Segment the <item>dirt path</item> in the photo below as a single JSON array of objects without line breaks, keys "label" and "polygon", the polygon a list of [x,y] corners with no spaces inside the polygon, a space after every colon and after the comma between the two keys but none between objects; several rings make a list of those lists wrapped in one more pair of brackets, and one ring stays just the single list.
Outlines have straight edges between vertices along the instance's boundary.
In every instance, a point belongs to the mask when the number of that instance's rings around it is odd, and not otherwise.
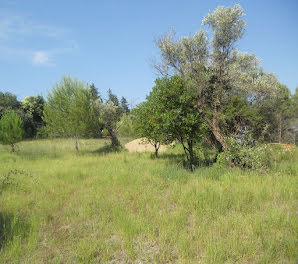
[{"label": "dirt path", "polygon": [[[136,139],[126,144],[125,147],[130,152],[154,152],[155,150],[154,145],[153,147],[150,143],[146,143],[145,138],[138,138],[140,139]],[[159,152],[162,152],[166,150],[167,148],[167,146],[163,145],[161,145],[159,149]]]}]

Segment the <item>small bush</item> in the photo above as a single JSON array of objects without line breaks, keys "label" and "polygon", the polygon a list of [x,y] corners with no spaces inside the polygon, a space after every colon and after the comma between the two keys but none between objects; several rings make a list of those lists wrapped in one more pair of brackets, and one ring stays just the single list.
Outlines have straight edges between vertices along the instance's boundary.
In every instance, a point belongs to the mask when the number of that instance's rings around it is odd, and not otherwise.
[{"label": "small bush", "polygon": [[217,160],[219,163],[223,163],[227,164],[231,166],[236,166],[241,168],[259,170],[265,171],[269,170],[272,166],[273,162],[273,151],[271,147],[267,145],[256,145],[248,140],[238,140],[231,138],[227,139],[228,145],[228,150],[223,152],[218,155]]}]

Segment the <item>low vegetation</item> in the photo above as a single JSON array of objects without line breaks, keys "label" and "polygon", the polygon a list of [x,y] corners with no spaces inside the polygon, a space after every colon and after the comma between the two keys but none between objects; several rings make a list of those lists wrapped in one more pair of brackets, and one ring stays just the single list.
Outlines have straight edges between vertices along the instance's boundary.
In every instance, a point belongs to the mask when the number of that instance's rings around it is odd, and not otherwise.
[{"label": "low vegetation", "polygon": [[8,146],[0,146],[0,155],[1,170],[0,175],[0,263],[7,263],[196,263],[200,262],[205,263],[294,263],[297,259],[297,223],[296,219],[298,158],[297,149],[284,150],[278,147],[274,147],[274,155],[277,160],[273,163],[270,173],[239,169],[217,164],[210,167],[199,167],[192,173],[182,167],[183,150],[181,145],[171,147],[157,159],[153,159],[148,153],[113,152],[108,140],[80,140],[80,152],[73,151],[72,140],[57,139],[51,140],[25,141],[19,144],[17,154],[10,154]]}]

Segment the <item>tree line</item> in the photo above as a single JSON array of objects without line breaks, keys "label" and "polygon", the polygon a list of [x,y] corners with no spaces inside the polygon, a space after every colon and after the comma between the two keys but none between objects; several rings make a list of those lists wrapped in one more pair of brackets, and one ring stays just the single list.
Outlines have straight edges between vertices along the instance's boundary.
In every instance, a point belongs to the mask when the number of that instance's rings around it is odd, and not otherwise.
[{"label": "tree line", "polygon": [[156,45],[160,51],[160,61],[154,65],[161,77],[156,80],[156,84],[146,101],[137,107],[136,112],[138,117],[136,123],[143,136],[149,138],[156,149],[156,156],[161,142],[166,144],[175,140],[181,142],[191,169],[194,162],[193,147],[195,142],[216,148],[218,152],[229,152],[231,139],[242,145],[246,145],[245,141],[258,142],[282,142],[295,143],[297,134],[298,106],[298,91],[292,96],[287,86],[280,83],[274,74],[265,72],[260,65],[260,60],[255,55],[241,52],[236,49],[236,43],[243,36],[245,25],[243,8],[237,4],[232,7],[224,7],[220,6],[206,15],[202,22],[206,29],[201,29],[192,36],[177,38],[174,29],[156,41]]},{"label": "tree line", "polygon": [[[100,138],[106,136],[110,137],[113,146],[117,147],[120,145],[117,137],[119,126],[125,122],[127,127],[127,119],[130,113],[130,109],[126,98],[123,95],[120,101],[110,88],[108,91],[108,99],[104,101],[93,83],[89,86],[83,82],[69,76],[63,76],[60,82],[56,84],[45,100],[42,96],[30,96],[19,102],[16,96],[8,92],[0,92],[0,142],[11,146],[14,152],[14,144],[24,138],[40,138],[69,137],[73,138],[75,143],[75,149],[79,150],[79,138]],[[124,134],[125,136],[125,124],[124,127]]]},{"label": "tree line", "polygon": [[[155,153],[157,157],[160,144],[181,143],[191,171],[195,163],[194,147],[199,144],[206,149],[215,149],[217,153],[224,152],[229,153],[231,146],[253,144],[257,142],[273,142],[296,143],[298,126],[298,88],[292,96],[287,86],[280,83],[275,75],[264,71],[256,55],[241,52],[236,49],[236,43],[243,35],[245,27],[243,8],[238,4],[231,7],[219,7],[206,15],[202,22],[206,29],[201,29],[192,36],[177,38],[174,29],[155,42],[160,52],[160,61],[154,65],[160,76],[155,80],[155,85],[145,101],[130,111],[126,98],[122,96],[121,101],[108,89],[108,100],[103,100],[94,84],[90,85],[66,75],[55,85],[45,101],[41,96],[27,97],[19,103],[15,96],[9,93],[0,93],[0,115],[3,115],[0,124],[9,119],[2,113],[12,110],[19,116],[24,128],[24,136],[28,138],[36,136],[49,137],[73,137],[75,144],[75,150],[79,149],[78,140],[82,137],[100,137],[109,136],[113,146],[120,146],[118,138],[119,131],[125,135],[144,137],[155,147]],[[7,125],[0,126],[1,131],[7,130]],[[232,157],[232,164],[238,159]]]}]

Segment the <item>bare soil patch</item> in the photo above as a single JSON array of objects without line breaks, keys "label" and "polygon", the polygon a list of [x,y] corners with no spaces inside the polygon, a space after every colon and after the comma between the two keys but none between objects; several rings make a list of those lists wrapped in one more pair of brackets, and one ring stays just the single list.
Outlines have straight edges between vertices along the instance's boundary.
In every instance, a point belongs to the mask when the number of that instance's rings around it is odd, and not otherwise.
[{"label": "bare soil patch", "polygon": [[[147,138],[138,138],[126,144],[125,147],[130,152],[154,152],[155,150],[154,146],[151,145],[146,139]],[[166,150],[167,148],[167,146],[165,145],[161,145],[159,149],[159,152],[162,152]]]}]

